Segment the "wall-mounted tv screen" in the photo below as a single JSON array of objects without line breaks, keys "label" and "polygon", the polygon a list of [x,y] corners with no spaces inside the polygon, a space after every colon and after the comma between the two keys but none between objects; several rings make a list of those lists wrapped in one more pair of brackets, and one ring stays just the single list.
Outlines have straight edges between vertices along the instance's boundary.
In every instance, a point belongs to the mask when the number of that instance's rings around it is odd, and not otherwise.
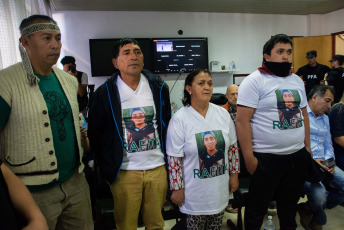
[{"label": "wall-mounted tv screen", "polygon": [[177,73],[182,71],[187,72],[191,72],[197,69],[197,68],[208,69],[208,49],[207,38],[153,38],[152,40],[153,44],[152,49],[153,47],[153,71],[156,73]]},{"label": "wall-mounted tv screen", "polygon": [[[115,38],[113,39],[89,39],[91,69],[92,77],[105,76],[111,76],[116,70],[112,63],[112,49],[114,45],[120,38]],[[144,68],[149,70],[153,72],[152,56],[151,47],[151,38],[134,38],[139,44],[144,56]]]}]

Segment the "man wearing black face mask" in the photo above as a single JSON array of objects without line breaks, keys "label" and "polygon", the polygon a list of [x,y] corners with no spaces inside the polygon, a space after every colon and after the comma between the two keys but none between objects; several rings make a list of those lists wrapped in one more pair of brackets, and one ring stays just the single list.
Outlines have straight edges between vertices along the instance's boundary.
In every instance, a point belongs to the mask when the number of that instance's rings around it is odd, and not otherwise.
[{"label": "man wearing black face mask", "polygon": [[[307,100],[303,81],[296,75],[291,73],[292,51],[292,42],[286,34],[277,34],[267,41],[263,49],[263,64],[259,69],[251,74],[241,83],[238,94],[236,123],[237,133],[247,170],[252,174],[245,214],[245,229],[256,230],[260,229],[270,201],[276,199],[281,229],[296,229],[297,225],[295,219],[297,208],[297,203],[302,192],[309,155],[311,154],[309,120],[307,110]],[[297,117],[295,111],[301,111]],[[282,109],[283,116],[279,116]]]}]

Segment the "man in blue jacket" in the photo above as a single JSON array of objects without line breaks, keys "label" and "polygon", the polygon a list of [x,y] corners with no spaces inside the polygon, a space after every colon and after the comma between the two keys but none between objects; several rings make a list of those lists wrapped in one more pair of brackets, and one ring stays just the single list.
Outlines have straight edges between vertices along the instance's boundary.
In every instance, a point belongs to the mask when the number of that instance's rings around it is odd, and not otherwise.
[{"label": "man in blue jacket", "polygon": [[[154,75],[150,72],[143,69],[143,54],[137,41],[130,38],[123,38],[114,45],[112,63],[119,71],[117,72],[95,91],[89,111],[89,135],[91,146],[99,160],[99,166],[105,178],[109,182],[114,201],[114,216],[117,228],[126,230],[137,229],[138,216],[140,209],[146,229],[163,229],[164,223],[161,212],[165,201],[167,186],[166,158],[165,147],[166,131],[171,115],[171,110],[168,89],[160,77]],[[142,135],[142,140],[131,141],[131,127],[135,126],[135,119],[140,120],[144,119],[144,122],[153,126],[154,130],[149,137]],[[142,111],[138,113],[132,118],[133,111]],[[136,127],[136,132],[141,132],[140,127]]]}]

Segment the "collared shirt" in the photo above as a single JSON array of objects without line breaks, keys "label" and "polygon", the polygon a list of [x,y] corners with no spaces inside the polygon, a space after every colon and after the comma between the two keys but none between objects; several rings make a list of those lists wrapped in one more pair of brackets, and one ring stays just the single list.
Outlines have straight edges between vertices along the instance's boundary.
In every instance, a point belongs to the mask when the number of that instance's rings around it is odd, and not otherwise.
[{"label": "collared shirt", "polygon": [[237,108],[230,105],[231,104],[227,101],[228,102],[220,107],[222,107],[228,111],[230,115],[232,120],[233,120],[234,124],[236,124],[236,120]]},{"label": "collared shirt", "polygon": [[313,158],[316,159],[322,159],[326,160],[332,157],[334,157],[334,153],[332,143],[330,131],[329,120],[328,116],[324,114],[317,117],[315,115],[312,111],[308,105],[307,106],[307,111],[309,115],[310,129],[311,149],[313,154]]}]

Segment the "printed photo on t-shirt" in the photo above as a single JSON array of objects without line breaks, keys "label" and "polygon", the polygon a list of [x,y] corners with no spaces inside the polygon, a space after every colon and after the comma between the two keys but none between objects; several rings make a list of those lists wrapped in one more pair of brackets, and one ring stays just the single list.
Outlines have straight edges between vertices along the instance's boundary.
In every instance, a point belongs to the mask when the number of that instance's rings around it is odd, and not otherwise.
[{"label": "printed photo on t-shirt", "polygon": [[224,151],[225,147],[225,143],[221,129],[215,131],[208,131],[200,133],[195,134],[196,141],[198,150],[199,160],[199,170],[194,170],[198,177],[202,179],[207,178],[215,177],[224,174],[226,170],[227,166],[225,163],[225,156]]},{"label": "printed photo on t-shirt", "polygon": [[155,131],[153,124],[154,110],[153,106],[148,106],[146,107],[140,107],[127,109],[123,109],[123,117],[125,125],[126,134],[125,139],[125,146],[128,153],[139,152],[155,149],[157,148],[157,145],[159,145],[158,140],[156,140]]},{"label": "printed photo on t-shirt", "polygon": [[302,127],[303,125],[302,121],[303,121],[301,114],[300,106],[301,100],[299,93],[297,90],[284,89],[280,90],[276,90],[275,92],[277,99],[277,105],[279,116],[279,121],[273,121],[273,125],[274,129],[278,128],[281,130],[292,129]]}]

